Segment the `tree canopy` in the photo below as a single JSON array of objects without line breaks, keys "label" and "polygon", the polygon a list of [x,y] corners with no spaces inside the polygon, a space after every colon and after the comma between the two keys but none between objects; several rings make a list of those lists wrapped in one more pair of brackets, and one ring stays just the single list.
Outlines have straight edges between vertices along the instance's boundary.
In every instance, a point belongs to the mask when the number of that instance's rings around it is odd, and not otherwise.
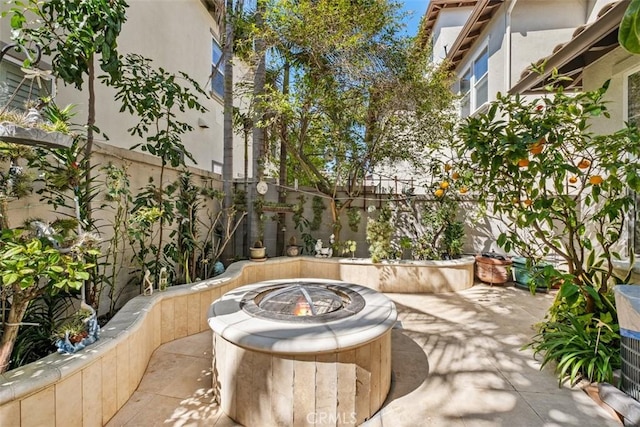
[{"label": "tree canopy", "polygon": [[[409,161],[419,170],[424,165],[420,154],[439,144],[449,129],[452,115],[448,113],[453,97],[450,90],[448,75],[444,68],[435,68],[429,64],[430,52],[414,48],[413,39],[401,36],[402,18],[398,4],[384,0],[273,0],[266,9],[263,26],[256,30],[266,42],[268,49],[267,83],[263,92],[253,97],[253,106],[260,106],[259,125],[267,129],[267,153],[276,153],[275,146],[286,146],[286,160],[274,155],[271,161],[288,161],[287,182],[297,179],[301,184],[312,185],[331,200],[335,232],[339,230],[339,210],[349,206],[352,198],[359,195],[366,175],[385,162]],[[338,191],[346,191],[347,199],[338,200]]]}]

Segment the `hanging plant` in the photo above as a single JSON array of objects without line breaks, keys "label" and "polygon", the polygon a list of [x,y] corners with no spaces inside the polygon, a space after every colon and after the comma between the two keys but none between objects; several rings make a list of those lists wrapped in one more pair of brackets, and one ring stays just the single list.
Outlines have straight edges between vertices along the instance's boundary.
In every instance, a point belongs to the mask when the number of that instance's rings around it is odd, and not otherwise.
[{"label": "hanging plant", "polygon": [[326,207],[321,196],[313,196],[312,201],[313,218],[310,224],[310,228],[313,232],[319,230],[322,223],[322,217],[323,213],[326,209]]},{"label": "hanging plant", "polygon": [[350,229],[354,232],[358,232],[361,219],[361,216],[360,209],[356,207],[349,207],[347,211],[348,223]]}]

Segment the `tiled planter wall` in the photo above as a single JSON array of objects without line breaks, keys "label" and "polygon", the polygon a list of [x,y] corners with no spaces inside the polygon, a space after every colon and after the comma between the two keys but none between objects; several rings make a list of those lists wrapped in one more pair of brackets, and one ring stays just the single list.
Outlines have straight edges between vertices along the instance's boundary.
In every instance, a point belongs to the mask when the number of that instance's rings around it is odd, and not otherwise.
[{"label": "tiled planter wall", "polygon": [[[279,258],[263,263],[242,262],[234,264],[222,275],[208,281],[173,287],[166,291],[149,296],[140,296],[130,300],[102,330],[100,341],[73,355],[54,354],[33,363],[0,375],[0,426],[23,427],[66,426],[102,426],[124,405],[136,389],[141,380],[153,351],[161,344],[209,329],[206,314],[210,304],[221,295],[234,288],[251,282],[276,278],[299,277],[302,265],[308,264],[303,257],[295,258]],[[306,268],[308,276],[333,276],[331,268]]]},{"label": "tiled planter wall", "polygon": [[103,329],[98,342],[73,355],[54,354],[33,363],[0,375],[0,426],[25,427],[63,426],[67,427],[80,426],[86,427],[103,425],[125,404],[140,383],[152,353],[161,344],[209,329],[207,322],[207,311],[211,303],[221,295],[239,286],[265,280],[301,277],[313,277],[348,281],[342,269],[345,259],[321,259],[310,257],[279,257],[263,263],[241,262],[233,264],[223,275],[203,282],[173,287],[166,291],[148,296],[139,296],[129,301]]}]

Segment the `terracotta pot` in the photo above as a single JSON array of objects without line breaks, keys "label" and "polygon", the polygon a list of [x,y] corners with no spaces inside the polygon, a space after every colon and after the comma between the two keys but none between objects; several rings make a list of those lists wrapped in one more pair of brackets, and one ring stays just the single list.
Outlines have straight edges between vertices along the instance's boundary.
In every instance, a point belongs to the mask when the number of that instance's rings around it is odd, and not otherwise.
[{"label": "terracotta pot", "polygon": [[504,260],[478,255],[480,256],[476,256],[476,275],[478,279],[484,282],[492,284],[501,284],[505,283],[511,279],[511,267],[512,261],[508,258]]}]

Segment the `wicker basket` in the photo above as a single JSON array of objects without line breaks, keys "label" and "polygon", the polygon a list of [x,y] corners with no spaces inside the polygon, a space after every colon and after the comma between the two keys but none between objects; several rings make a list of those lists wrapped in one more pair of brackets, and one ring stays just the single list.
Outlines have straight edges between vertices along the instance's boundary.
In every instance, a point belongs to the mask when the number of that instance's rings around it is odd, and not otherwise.
[{"label": "wicker basket", "polygon": [[511,267],[512,261],[508,258],[503,260],[501,259],[482,256],[478,255],[476,258],[476,277],[483,282],[493,284],[502,284],[511,280]]}]

